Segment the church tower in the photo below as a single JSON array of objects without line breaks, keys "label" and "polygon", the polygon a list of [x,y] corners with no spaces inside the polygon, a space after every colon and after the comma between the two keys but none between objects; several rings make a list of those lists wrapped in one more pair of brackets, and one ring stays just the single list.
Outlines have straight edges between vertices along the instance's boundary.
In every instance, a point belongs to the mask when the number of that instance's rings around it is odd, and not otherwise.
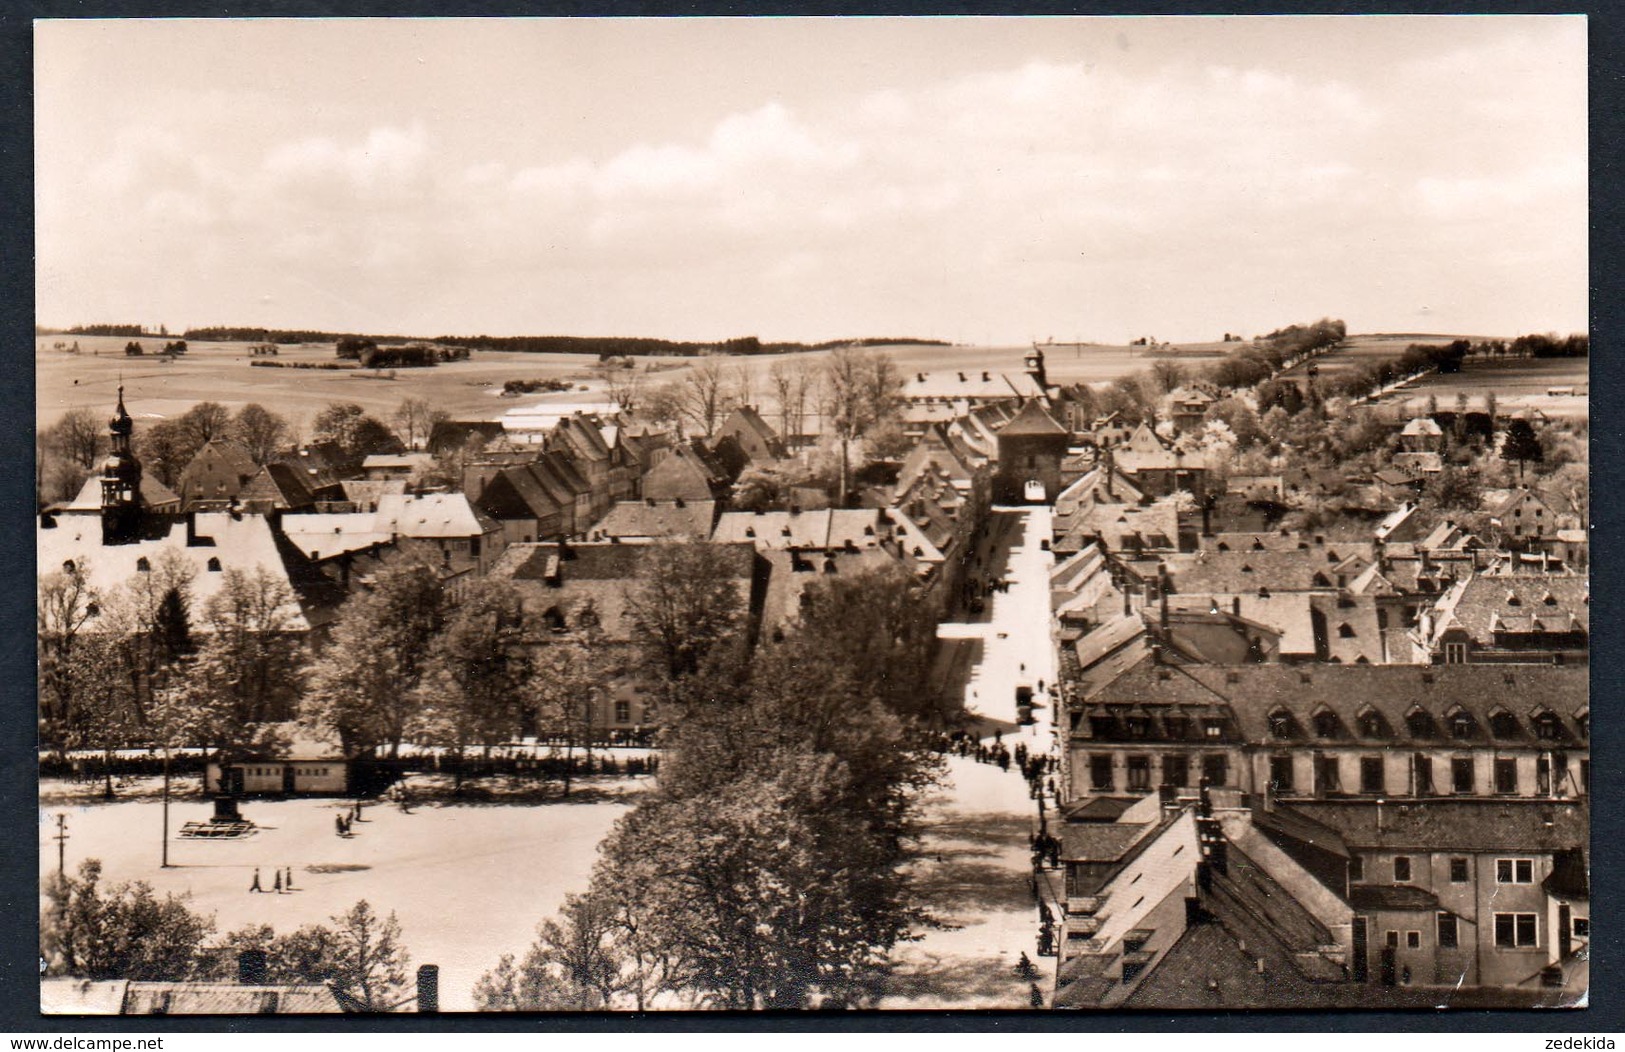
[{"label": "church tower", "polygon": [[116,413],[109,425],[111,451],[101,464],[102,524],[103,543],[107,545],[131,543],[138,539],[141,519],[141,465],[130,450],[134,423],[123,404],[123,389],[120,385]]},{"label": "church tower", "polygon": [[1041,391],[1048,391],[1048,386],[1043,352],[1035,343],[1033,348],[1025,357],[1026,372],[1034,378]]}]

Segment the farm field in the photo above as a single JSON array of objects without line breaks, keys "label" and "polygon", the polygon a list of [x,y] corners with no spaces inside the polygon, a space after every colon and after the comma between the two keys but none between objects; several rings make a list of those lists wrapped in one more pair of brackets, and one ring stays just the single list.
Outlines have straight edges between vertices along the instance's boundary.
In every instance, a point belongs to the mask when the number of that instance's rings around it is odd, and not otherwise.
[{"label": "farm field", "polygon": [[[1434,334],[1358,334],[1347,337],[1343,346],[1312,359],[1321,377],[1328,378],[1338,373],[1384,359],[1397,358],[1412,344],[1447,344],[1457,339],[1482,340],[1488,337]],[[1282,373],[1283,378],[1302,378],[1310,363],[1300,363]]]},{"label": "farm field", "polygon": [[1436,399],[1441,410],[1452,409],[1458,394],[1466,394],[1473,409],[1482,408],[1486,394],[1494,391],[1498,412],[1510,412],[1523,408],[1535,408],[1552,417],[1580,418],[1589,416],[1589,398],[1585,395],[1548,395],[1548,389],[1556,387],[1573,387],[1583,390],[1589,385],[1589,364],[1586,358],[1549,358],[1484,362],[1468,359],[1462,373],[1450,375],[1431,374],[1384,398],[1381,404],[1401,406],[1407,410],[1421,410],[1430,396]]},{"label": "farm field", "polygon": [[[233,409],[254,401],[296,422],[307,421],[329,401],[353,402],[383,419],[406,397],[420,398],[460,419],[492,419],[523,403],[602,401],[605,395],[592,375],[593,356],[476,351],[469,361],[377,374],[370,370],[325,370],[252,367],[247,343],[191,342],[187,355],[171,362],[155,355],[128,359],[123,353],[126,337],[36,336],[36,424],[47,427],[70,408],[89,407],[99,412],[112,404],[121,378],[126,388],[126,402],[136,419],[159,419],[179,414],[198,401],[213,400]],[[1154,360],[1209,360],[1223,344],[1182,346],[1179,354],[1146,356],[1142,347],[1060,345],[1046,349],[1046,366],[1054,383],[1105,382],[1147,366]],[[944,370],[990,370],[1019,372],[1030,347],[892,345],[876,349],[892,357],[903,374]],[[748,371],[754,400],[774,413],[767,375],[774,362],[791,356],[817,366],[831,352],[819,351],[790,355],[763,355],[728,359],[729,367]],[[501,384],[510,379],[568,379],[576,384],[575,391],[500,398]],[[636,358],[648,385],[679,377],[693,358]],[[275,360],[283,363],[336,361],[331,343],[284,346]],[[53,349],[55,342],[75,343],[82,349],[77,355]],[[151,350],[162,346],[162,340],[141,341]]]}]

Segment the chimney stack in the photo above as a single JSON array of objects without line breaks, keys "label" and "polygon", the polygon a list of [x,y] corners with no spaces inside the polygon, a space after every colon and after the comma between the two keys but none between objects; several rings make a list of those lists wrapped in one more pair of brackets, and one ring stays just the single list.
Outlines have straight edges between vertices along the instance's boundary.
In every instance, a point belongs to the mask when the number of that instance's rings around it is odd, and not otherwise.
[{"label": "chimney stack", "polygon": [[241,985],[264,985],[267,978],[267,953],[263,950],[243,950],[238,953],[238,980]]},{"label": "chimney stack", "polygon": [[418,1013],[423,1014],[439,1013],[439,965],[426,964],[419,967],[416,974]]}]

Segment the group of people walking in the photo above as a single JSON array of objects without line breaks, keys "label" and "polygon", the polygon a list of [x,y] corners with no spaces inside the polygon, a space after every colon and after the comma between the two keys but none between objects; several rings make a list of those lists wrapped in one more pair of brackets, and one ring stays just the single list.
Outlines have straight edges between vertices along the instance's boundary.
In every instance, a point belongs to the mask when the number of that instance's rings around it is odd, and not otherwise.
[{"label": "group of people walking", "polygon": [[335,816],[335,827],[336,835],[346,838],[352,836],[352,824],[357,821],[365,821],[362,817],[362,805],[358,800],[343,812]]},{"label": "group of people walking", "polygon": [[[262,885],[261,871],[259,867],[255,868],[251,885],[249,891],[255,893],[273,892],[279,894],[295,891],[292,866],[275,869],[272,887],[268,889]],[[284,881],[284,872],[286,876]]]}]

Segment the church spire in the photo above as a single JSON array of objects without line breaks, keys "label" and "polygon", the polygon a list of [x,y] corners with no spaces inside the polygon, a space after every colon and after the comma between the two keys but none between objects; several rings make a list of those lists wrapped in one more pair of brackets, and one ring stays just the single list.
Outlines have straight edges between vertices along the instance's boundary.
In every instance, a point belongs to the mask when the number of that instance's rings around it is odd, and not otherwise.
[{"label": "church spire", "polygon": [[116,412],[109,424],[111,450],[101,465],[102,516],[103,544],[131,543],[138,538],[141,516],[141,466],[131,449],[133,422],[123,402],[123,384],[119,385]]}]

